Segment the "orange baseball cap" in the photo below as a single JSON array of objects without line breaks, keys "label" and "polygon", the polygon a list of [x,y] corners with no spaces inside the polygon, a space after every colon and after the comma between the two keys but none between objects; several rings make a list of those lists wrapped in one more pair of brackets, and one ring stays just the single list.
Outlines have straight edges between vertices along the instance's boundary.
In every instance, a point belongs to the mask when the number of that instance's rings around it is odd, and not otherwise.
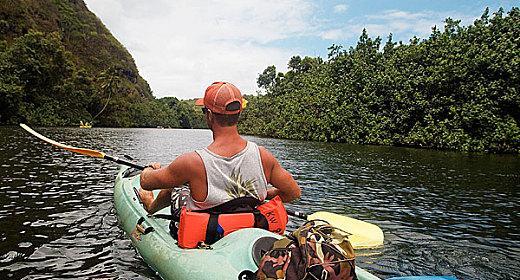
[{"label": "orange baseball cap", "polygon": [[195,103],[196,105],[205,107],[211,111],[218,114],[237,114],[241,112],[245,106],[245,102],[240,91],[237,87],[230,83],[226,82],[215,82],[207,88],[205,92],[204,98],[198,99]]}]

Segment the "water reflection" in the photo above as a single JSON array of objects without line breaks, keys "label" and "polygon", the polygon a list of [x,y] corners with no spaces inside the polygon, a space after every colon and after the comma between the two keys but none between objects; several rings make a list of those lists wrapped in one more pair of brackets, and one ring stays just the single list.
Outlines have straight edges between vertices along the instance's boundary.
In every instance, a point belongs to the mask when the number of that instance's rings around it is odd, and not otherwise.
[{"label": "water reflection", "polygon": [[[466,155],[458,153],[399,148],[316,143],[248,137],[271,150],[294,175],[303,188],[303,198],[289,208],[308,211],[324,210],[345,214],[377,224],[385,231],[385,246],[379,249],[359,251],[358,264],[385,278],[394,275],[453,274],[466,279],[519,279],[520,275],[517,267],[520,260],[519,216],[520,160],[517,156],[497,155]],[[112,202],[112,188],[117,166],[109,162],[68,153],[51,147],[15,127],[0,127],[0,232],[0,270],[10,278],[92,278],[155,279],[154,273],[143,263],[117,225]],[[203,130],[145,129],[107,129],[43,128],[37,130],[51,138],[73,145],[98,149],[114,155],[129,154],[143,163],[158,161],[165,164],[181,153],[208,145],[211,141],[211,132]],[[293,220],[290,226],[294,228],[299,224]]]}]

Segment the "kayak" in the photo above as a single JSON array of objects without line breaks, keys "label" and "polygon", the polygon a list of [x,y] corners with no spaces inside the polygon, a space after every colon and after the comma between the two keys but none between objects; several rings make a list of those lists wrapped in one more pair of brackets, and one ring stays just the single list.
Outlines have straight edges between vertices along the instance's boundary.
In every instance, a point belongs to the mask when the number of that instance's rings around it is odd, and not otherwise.
[{"label": "kayak", "polygon": [[[134,190],[140,188],[140,179],[138,175],[132,175],[132,170],[127,167],[121,167],[115,182],[114,199],[118,220],[123,230],[130,238],[133,245],[146,263],[164,279],[233,279],[249,279],[244,276],[251,275],[258,270],[259,252],[265,252],[265,248],[261,249],[269,240],[282,238],[282,236],[262,229],[254,228],[244,229],[233,232],[211,245],[211,248],[197,249],[183,249],[177,246],[176,240],[172,238],[169,232],[169,221],[165,219],[149,216],[140,203]],[[381,279],[356,266],[356,273],[359,280],[379,280]],[[169,209],[165,208],[156,214],[169,214]]]}]

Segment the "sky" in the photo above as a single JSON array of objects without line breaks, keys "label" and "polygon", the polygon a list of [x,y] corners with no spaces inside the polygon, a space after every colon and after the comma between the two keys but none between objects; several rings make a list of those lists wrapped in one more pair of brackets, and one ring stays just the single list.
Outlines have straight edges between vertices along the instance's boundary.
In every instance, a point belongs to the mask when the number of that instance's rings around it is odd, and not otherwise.
[{"label": "sky", "polygon": [[327,58],[327,48],[334,44],[347,47],[355,45],[363,29],[367,29],[370,37],[381,37],[385,39],[392,32],[394,40],[406,42],[414,36],[427,39],[433,25],[441,27],[445,18],[461,19],[463,25],[468,25],[481,15],[487,6],[492,13],[502,6],[507,12],[514,6],[519,6],[517,1],[439,0],[375,0],[371,1],[351,0],[221,0],[85,0],[89,9],[96,14],[117,39],[124,45],[134,58],[140,73],[149,83],[156,97],[174,96],[180,99],[188,99],[202,97],[207,86],[216,81],[227,81],[233,83],[245,94],[255,94],[258,90],[255,79],[267,66],[275,65],[278,71],[286,72],[289,59],[295,55]]}]

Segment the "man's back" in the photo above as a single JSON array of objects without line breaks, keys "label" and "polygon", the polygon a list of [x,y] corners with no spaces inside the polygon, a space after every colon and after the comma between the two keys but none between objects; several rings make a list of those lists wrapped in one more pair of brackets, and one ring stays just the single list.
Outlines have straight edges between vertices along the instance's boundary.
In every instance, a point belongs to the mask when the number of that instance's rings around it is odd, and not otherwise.
[{"label": "man's back", "polygon": [[[223,82],[219,82],[211,85],[206,91],[204,98],[197,101],[196,105],[202,105],[208,126],[213,134],[213,141],[206,149],[209,153],[226,158],[230,158],[238,154],[246,148],[248,142],[239,135],[237,127],[239,115],[243,108],[243,99],[240,92],[234,85]],[[141,186],[144,190],[163,189],[170,189],[187,183],[190,188],[190,196],[193,201],[204,202],[208,196],[208,176],[204,160],[198,152],[189,152],[178,157],[166,167],[158,170],[145,169],[141,175]],[[265,180],[265,185],[272,184],[273,188],[267,190],[266,198],[271,199],[278,194],[285,203],[300,197],[300,189],[290,173],[283,169],[273,155],[263,147],[256,148],[257,158],[257,165],[261,166],[260,171],[254,173],[256,178],[252,178],[248,180]],[[164,206],[164,202],[159,202],[157,207],[151,207],[151,211],[156,211],[159,206]],[[209,171],[211,176],[215,175],[215,168]],[[231,175],[221,174],[222,180]],[[210,183],[210,191],[213,184]]]},{"label": "man's back", "polygon": [[199,200],[189,197],[186,205],[188,209],[195,210],[202,210],[214,207],[234,199],[247,196],[255,198],[262,201],[267,197],[267,180],[265,176],[258,146],[252,142],[246,142],[246,146],[241,150],[234,154],[229,154],[225,156],[216,153],[206,148],[195,151],[202,160],[205,170],[206,180],[204,185],[198,185],[190,184],[190,188],[194,191],[199,187],[206,191],[206,196],[204,200]]}]

